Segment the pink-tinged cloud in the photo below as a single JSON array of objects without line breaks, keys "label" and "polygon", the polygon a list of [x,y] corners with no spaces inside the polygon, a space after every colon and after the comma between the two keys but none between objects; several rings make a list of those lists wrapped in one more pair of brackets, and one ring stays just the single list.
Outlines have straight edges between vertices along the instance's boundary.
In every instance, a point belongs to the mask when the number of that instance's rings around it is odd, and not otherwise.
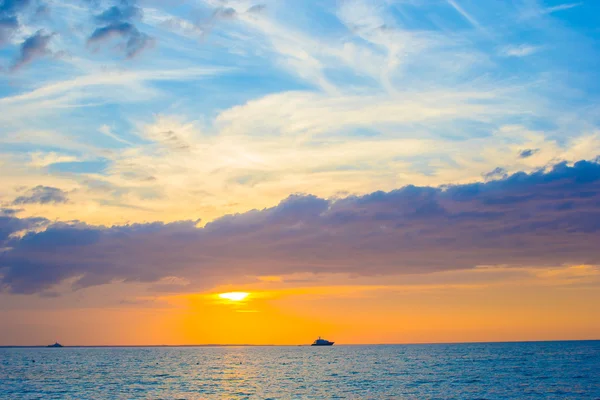
[{"label": "pink-tinged cloud", "polygon": [[48,223],[45,231],[29,233],[21,237],[10,236],[13,231],[40,224],[40,220],[21,219],[9,214],[0,218],[1,247],[5,248],[0,257],[1,284],[4,290],[17,293],[37,293],[68,278],[77,279],[74,287],[84,287],[108,283],[115,280],[154,282],[165,277],[176,276],[190,281],[194,289],[204,288],[238,277],[309,273],[344,273],[360,275],[386,275],[472,268],[478,265],[539,266],[586,263],[600,264],[600,168],[600,162],[579,161],[572,166],[562,163],[547,171],[514,174],[506,178],[488,182],[440,187],[421,187],[409,186],[393,191],[329,200],[307,195],[292,195],[275,207],[222,217],[199,229],[194,221],[140,224],[106,227],[74,223]]},{"label": "pink-tinged cloud", "polygon": [[94,18],[96,23],[102,25],[94,30],[87,41],[88,45],[92,45],[101,44],[115,38],[124,40],[120,47],[125,54],[126,58],[133,58],[148,48],[153,46],[155,39],[140,31],[132,21],[140,19],[143,13],[141,8],[136,6],[135,1],[131,0],[124,0],[117,6],[113,6],[105,10]]},{"label": "pink-tinged cloud", "polygon": [[43,30],[38,30],[36,33],[26,39],[20,46],[20,52],[18,56],[15,60],[12,66],[12,70],[15,71],[36,60],[53,54],[48,47],[51,39],[54,35],[53,33],[49,34],[44,33]]}]

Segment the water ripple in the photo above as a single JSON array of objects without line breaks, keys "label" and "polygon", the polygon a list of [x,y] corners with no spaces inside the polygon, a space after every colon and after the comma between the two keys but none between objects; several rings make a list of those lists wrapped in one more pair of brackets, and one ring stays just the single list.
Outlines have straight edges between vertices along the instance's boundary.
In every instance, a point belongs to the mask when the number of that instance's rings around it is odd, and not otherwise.
[{"label": "water ripple", "polygon": [[0,348],[0,399],[94,399],[103,398],[126,399],[328,399],[332,398],[371,399],[401,398],[406,399],[565,399],[600,398],[600,342],[579,342],[431,345],[365,346],[336,346],[325,348],[297,347],[102,348],[22,349]]}]

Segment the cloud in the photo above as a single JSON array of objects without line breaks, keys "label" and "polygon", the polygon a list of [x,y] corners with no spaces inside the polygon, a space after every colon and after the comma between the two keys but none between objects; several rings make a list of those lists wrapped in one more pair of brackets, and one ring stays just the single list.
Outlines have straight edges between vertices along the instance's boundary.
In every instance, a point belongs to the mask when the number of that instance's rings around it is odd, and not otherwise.
[{"label": "cloud", "polygon": [[52,187],[38,185],[28,191],[26,195],[17,197],[12,203],[14,205],[39,204],[46,204],[67,203],[68,201],[67,193],[60,189]]},{"label": "cloud", "polygon": [[154,39],[138,30],[134,25],[128,22],[115,22],[95,30],[88,39],[88,44],[103,43],[115,37],[122,37],[126,41],[120,46],[124,51],[126,58],[130,59],[141,53],[144,50],[154,45]]},{"label": "cloud", "polygon": [[158,117],[156,123],[145,126],[145,137],[156,143],[160,143],[164,147],[177,152],[184,151],[182,152],[189,151],[192,147],[191,143],[193,142],[195,132],[193,124],[180,125],[176,122],[163,117]]},{"label": "cloud", "polygon": [[539,149],[526,149],[519,152],[519,157],[522,158],[528,158],[535,154],[539,152]]},{"label": "cloud", "polygon": [[109,24],[123,21],[127,21],[135,19],[140,19],[143,14],[142,9],[130,3],[126,3],[121,6],[113,6],[107,9],[103,12],[94,18],[97,23],[102,24]]},{"label": "cloud", "polygon": [[48,47],[50,41],[54,35],[54,33],[46,34],[42,30],[38,30],[35,34],[27,38],[21,45],[19,55],[13,64],[12,69],[14,71],[19,69],[35,60],[52,54]]},{"label": "cloud", "polygon": [[329,200],[309,195],[292,195],[275,207],[224,216],[199,229],[194,221],[167,223],[148,223],[107,227],[73,223],[51,223],[45,230],[7,239],[12,232],[28,222],[12,217],[0,221],[6,248],[0,263],[1,284],[6,290],[17,293],[40,292],[67,279],[73,279],[75,289],[117,281],[134,282],[156,282],[167,277],[176,277],[190,282],[187,289],[196,290],[227,281],[300,273],[335,273],[355,275],[393,275],[473,268],[482,265],[502,265],[506,267],[529,267],[586,264],[593,265],[600,263],[600,251],[596,244],[600,238],[600,163],[580,161],[571,166],[564,163],[528,174],[521,172],[491,182],[437,187],[407,186],[397,190]]},{"label": "cloud", "polygon": [[483,30],[483,29],[480,23],[470,14],[460,5],[455,1],[457,0],[446,0],[446,2],[458,12],[464,18],[468,21],[475,27],[481,30]]},{"label": "cloud", "polygon": [[487,180],[504,179],[508,176],[507,172],[504,168],[498,167],[493,170],[487,173],[483,174],[483,177]]},{"label": "cloud", "polygon": [[22,10],[29,6],[30,0],[4,0],[0,2],[0,46],[6,43],[10,38],[18,29],[20,27],[18,15]]},{"label": "cloud", "polygon": [[81,161],[81,159],[77,157],[72,155],[64,154],[53,152],[34,152],[29,154],[30,158],[28,165],[38,168],[45,168],[53,164],[59,163],[76,162]]},{"label": "cloud", "polygon": [[0,216],[10,216],[8,217],[16,216],[16,214],[21,210],[17,209],[9,208],[4,208],[0,207]]},{"label": "cloud", "polygon": [[10,249],[6,247],[6,242],[10,237],[23,231],[42,227],[50,221],[43,218],[19,218],[15,216],[15,210],[11,209],[0,209],[0,271],[2,268],[3,263],[2,258],[3,252]]},{"label": "cloud", "polygon": [[222,7],[217,9],[216,9],[213,14],[213,18],[226,19],[228,19],[235,18],[237,14],[236,10],[232,8],[228,7]]},{"label": "cloud", "polygon": [[248,14],[249,13],[261,13],[265,11],[267,7],[266,6],[265,4],[256,4],[247,9]]},{"label": "cloud", "polygon": [[537,52],[541,49],[540,47],[524,44],[517,46],[506,46],[502,51],[502,55],[510,57],[525,57],[533,54]]},{"label": "cloud", "polygon": [[[236,19],[240,13],[233,8],[229,7],[216,7],[208,18],[202,18],[192,22],[188,20],[173,16],[166,17],[156,12],[153,16],[157,22],[159,21],[160,26],[183,35],[195,37],[198,39],[204,39],[218,25],[219,21]],[[251,7],[247,11],[247,13],[260,13],[260,10],[255,10]]]},{"label": "cloud", "polygon": [[207,27],[188,21],[188,20],[172,16],[166,17],[158,14],[152,16],[157,22],[159,26],[168,30],[175,32],[180,35],[184,36],[188,36],[200,38],[207,34]]},{"label": "cloud", "polygon": [[133,20],[143,17],[141,8],[135,6],[134,2],[125,0],[118,6],[112,6],[94,18],[95,22],[104,25],[95,29],[89,37],[87,41],[88,45],[101,44],[109,41],[114,38],[120,38],[124,40],[118,47],[125,55],[129,59],[133,58],[145,50],[151,47],[155,44],[155,39],[142,32],[134,25]]},{"label": "cloud", "polygon": [[582,6],[585,2],[579,2],[565,3],[559,4],[552,6],[545,6],[536,2],[530,2],[528,3],[523,3],[528,6],[524,8],[525,12],[522,13],[521,17],[526,18],[536,18],[541,17],[555,13],[572,9],[578,7]]},{"label": "cloud", "polygon": [[122,138],[113,132],[111,128],[107,125],[103,124],[98,130],[98,131],[111,138],[114,140],[127,145],[133,145],[132,143]]},{"label": "cloud", "polygon": [[565,3],[545,8],[543,12],[547,14],[570,9],[583,5],[583,2],[578,2],[576,3]]}]

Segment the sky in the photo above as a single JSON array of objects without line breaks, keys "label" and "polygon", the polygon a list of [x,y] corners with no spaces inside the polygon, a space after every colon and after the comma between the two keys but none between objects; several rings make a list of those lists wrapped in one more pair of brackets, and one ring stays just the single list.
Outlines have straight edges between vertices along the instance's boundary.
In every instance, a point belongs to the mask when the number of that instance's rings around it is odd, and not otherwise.
[{"label": "sky", "polygon": [[511,0],[501,1],[447,0],[0,0],[0,345],[44,345],[57,340],[66,345],[155,344],[305,344],[320,336],[342,343],[401,343],[584,339],[600,339],[600,142],[600,3],[595,1]]}]

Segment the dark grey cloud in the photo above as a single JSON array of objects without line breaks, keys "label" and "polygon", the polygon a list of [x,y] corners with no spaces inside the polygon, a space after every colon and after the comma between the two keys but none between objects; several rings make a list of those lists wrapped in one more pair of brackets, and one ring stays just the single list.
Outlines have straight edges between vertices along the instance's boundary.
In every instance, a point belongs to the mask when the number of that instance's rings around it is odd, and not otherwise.
[{"label": "dark grey cloud", "polygon": [[525,149],[520,152],[519,155],[520,158],[527,158],[540,151],[538,150],[540,149]]},{"label": "dark grey cloud", "polygon": [[28,191],[22,196],[17,197],[12,203],[14,205],[37,204],[46,204],[67,203],[68,201],[67,193],[60,189],[52,187],[38,185]]},{"label": "dark grey cloud", "polygon": [[21,209],[8,208],[4,208],[0,207],[0,216],[15,216]]},{"label": "dark grey cloud", "polygon": [[0,46],[6,43],[17,29],[20,27],[19,19],[19,13],[29,6],[30,2],[29,0],[0,0]]},{"label": "dark grey cloud", "polygon": [[106,227],[72,223],[49,224],[44,232],[31,232],[21,237],[8,238],[19,219],[0,220],[6,250],[0,256],[0,284],[6,290],[17,293],[39,293],[68,278],[76,279],[75,288],[104,284],[117,280],[129,282],[155,282],[162,278],[176,276],[188,280],[194,290],[237,278],[295,273],[346,273],[356,275],[385,275],[428,272],[472,268],[479,265],[538,266],[600,263],[600,169],[600,163],[581,161],[571,166],[561,162],[550,170],[514,174],[503,179],[470,184],[435,187],[408,186],[397,190],[328,200],[308,195],[292,195],[275,207],[222,217],[199,229],[194,220],[170,223],[153,223]]},{"label": "dark grey cloud", "polygon": [[0,270],[2,263],[2,251],[8,245],[7,241],[11,235],[26,230],[40,228],[48,224],[49,221],[43,218],[17,218],[11,209],[2,209],[0,213]]},{"label": "dark grey cloud", "polygon": [[503,179],[507,177],[508,176],[507,172],[504,168],[498,167],[493,170],[487,173],[483,174],[484,179],[486,180]]},{"label": "dark grey cloud", "polygon": [[142,9],[136,6],[134,1],[122,0],[120,3],[109,8],[94,17],[96,23],[102,25],[94,30],[88,39],[88,45],[100,45],[113,39],[122,39],[118,47],[125,55],[129,59],[133,58],[154,45],[155,39],[144,33],[139,30],[133,21],[142,18]]},{"label": "dark grey cloud", "polygon": [[13,63],[12,68],[13,71],[19,69],[35,60],[52,54],[48,47],[49,44],[54,34],[46,34],[43,30],[39,30],[33,35],[26,39],[21,45],[19,54],[17,58]]}]

